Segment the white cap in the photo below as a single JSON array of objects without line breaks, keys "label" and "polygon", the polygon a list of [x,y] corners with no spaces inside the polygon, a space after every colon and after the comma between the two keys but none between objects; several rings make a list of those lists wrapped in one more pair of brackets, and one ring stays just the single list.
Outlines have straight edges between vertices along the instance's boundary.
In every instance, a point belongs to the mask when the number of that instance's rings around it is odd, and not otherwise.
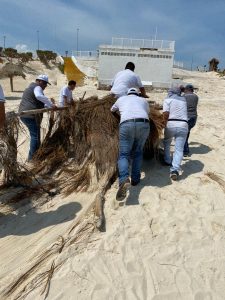
[{"label": "white cap", "polygon": [[139,95],[139,91],[135,88],[130,88],[127,93],[127,95],[129,95],[133,94],[138,96]]},{"label": "white cap", "polygon": [[50,84],[48,80],[48,76],[46,75],[40,75],[35,79],[40,80],[47,82],[49,84]]}]

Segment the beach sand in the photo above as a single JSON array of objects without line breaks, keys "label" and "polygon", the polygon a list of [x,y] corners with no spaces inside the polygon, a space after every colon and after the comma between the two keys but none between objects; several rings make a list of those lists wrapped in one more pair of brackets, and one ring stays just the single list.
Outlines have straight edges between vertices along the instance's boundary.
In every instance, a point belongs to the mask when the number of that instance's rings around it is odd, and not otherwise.
[{"label": "beach sand", "polygon": [[[92,227],[93,215],[89,207],[95,197],[95,193],[73,194],[66,198],[59,195],[51,199],[44,195],[41,201],[25,201],[22,206],[16,207],[0,206],[0,259],[1,263],[0,274],[0,299],[40,299],[75,300],[98,299],[131,300],[135,299],[168,300],[196,300],[225,300],[225,160],[224,156],[225,150],[224,112],[225,106],[225,81],[214,73],[204,73],[179,70],[173,70],[186,81],[198,87],[198,95],[200,99],[197,124],[192,131],[190,138],[191,156],[184,159],[182,165],[183,173],[178,182],[171,183],[169,176],[169,168],[161,166],[156,160],[144,161],[141,184],[130,188],[126,203],[120,207],[114,199],[118,186],[117,182],[107,191],[105,204],[106,232],[99,232]],[[7,98],[6,110],[17,109],[22,92],[10,93],[8,80],[0,80]],[[59,89],[65,82],[65,77],[54,71],[54,79],[58,83],[46,89],[46,95],[58,98]],[[77,88],[74,95],[81,97],[86,90],[87,96],[95,94],[102,96],[108,92],[100,91],[92,84]],[[21,279],[21,285],[9,295],[4,295],[8,288],[22,275],[29,270],[29,274]],[[15,88],[22,91],[34,76],[30,75],[26,80],[15,78]],[[20,160],[25,160],[28,148],[27,138],[22,137],[25,141],[19,149]],[[150,99],[162,103],[165,92],[149,92]],[[214,173],[219,177],[210,175]]]}]

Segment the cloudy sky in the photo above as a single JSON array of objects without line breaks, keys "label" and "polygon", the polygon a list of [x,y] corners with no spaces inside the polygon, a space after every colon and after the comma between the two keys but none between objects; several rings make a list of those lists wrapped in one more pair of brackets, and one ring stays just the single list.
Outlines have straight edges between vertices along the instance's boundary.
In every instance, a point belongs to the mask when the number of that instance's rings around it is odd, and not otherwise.
[{"label": "cloudy sky", "polygon": [[79,27],[79,50],[94,50],[102,43],[111,43],[111,36],[120,37],[145,38],[153,38],[157,26],[157,39],[176,40],[176,60],[184,61],[189,67],[193,58],[193,66],[207,64],[210,58],[215,57],[220,60],[220,67],[225,68],[225,28],[224,24],[225,6],[225,0],[141,0],[137,1],[131,0],[29,0],[0,0],[0,46],[3,46],[3,36],[6,35],[6,47],[15,46],[19,49],[37,49],[37,30],[39,31],[40,49],[50,49],[64,54],[66,50],[70,51],[77,48],[76,35]]}]

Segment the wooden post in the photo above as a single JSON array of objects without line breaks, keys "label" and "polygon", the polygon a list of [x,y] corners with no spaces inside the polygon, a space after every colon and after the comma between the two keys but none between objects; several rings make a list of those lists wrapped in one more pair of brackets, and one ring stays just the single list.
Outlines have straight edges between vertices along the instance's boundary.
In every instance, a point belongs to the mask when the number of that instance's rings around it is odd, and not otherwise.
[{"label": "wooden post", "polygon": [[17,114],[18,116],[31,115],[43,113],[48,112],[56,111],[60,111],[65,110],[69,108],[68,106],[63,106],[65,107],[49,108],[37,109],[25,111],[23,111]]}]

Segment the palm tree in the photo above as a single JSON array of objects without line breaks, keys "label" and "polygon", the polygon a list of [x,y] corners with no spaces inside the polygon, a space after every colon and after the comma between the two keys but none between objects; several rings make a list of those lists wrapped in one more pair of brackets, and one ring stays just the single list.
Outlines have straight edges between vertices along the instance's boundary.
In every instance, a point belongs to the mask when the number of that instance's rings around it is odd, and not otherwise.
[{"label": "palm tree", "polygon": [[8,63],[6,63],[0,71],[0,78],[4,78],[7,77],[10,79],[10,85],[12,93],[13,91],[13,78],[16,76],[20,76],[24,78],[25,80],[26,76],[24,73],[23,66],[20,64],[14,64],[10,62]]},{"label": "palm tree", "polygon": [[218,69],[219,60],[215,58],[212,58],[209,62],[209,71],[217,71]]}]

